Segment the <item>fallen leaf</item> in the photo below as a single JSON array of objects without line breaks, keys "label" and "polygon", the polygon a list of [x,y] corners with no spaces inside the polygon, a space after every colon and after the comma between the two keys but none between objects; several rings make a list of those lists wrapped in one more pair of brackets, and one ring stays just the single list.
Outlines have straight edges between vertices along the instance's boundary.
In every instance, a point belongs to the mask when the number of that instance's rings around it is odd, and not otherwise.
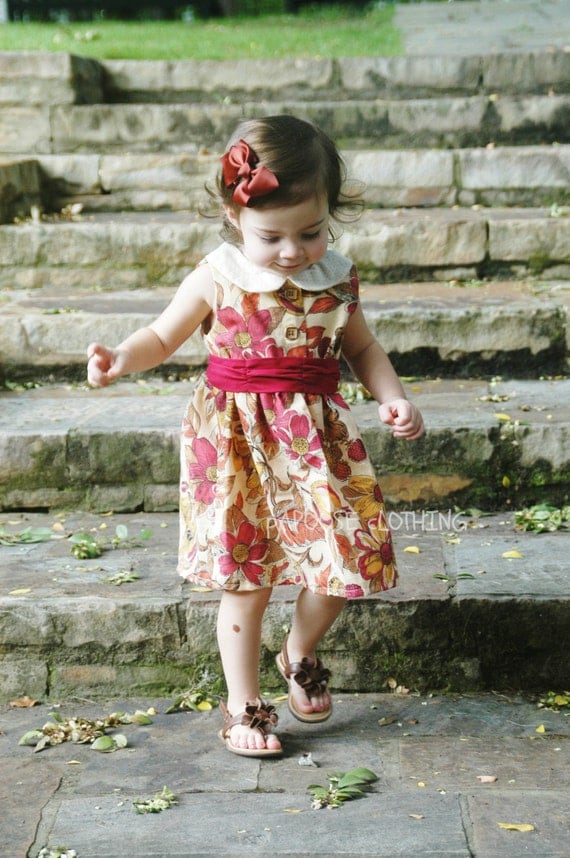
[{"label": "fallen leaf", "polygon": [[496,412],[495,414],[495,418],[500,421],[505,422],[511,422],[511,418],[508,414],[501,412]]},{"label": "fallen leaf", "polygon": [[9,705],[14,708],[30,708],[39,705],[39,701],[35,699],[28,696],[24,696],[11,701],[10,701]]},{"label": "fallen leaf", "polygon": [[407,816],[416,820],[421,820],[425,818],[423,814],[417,814],[411,813]]},{"label": "fallen leaf", "polygon": [[497,822],[497,825],[501,828],[506,830],[510,830],[522,832],[529,832],[535,830],[535,826],[529,823],[509,823]]},{"label": "fallen leaf", "polygon": [[546,729],[544,724],[540,724],[535,730],[536,733],[542,734],[546,732]]},{"label": "fallen leaf", "polygon": [[298,808],[284,808],[282,812],[294,814],[298,814],[303,812],[302,809]]},{"label": "fallen leaf", "polygon": [[476,778],[482,783],[492,783],[496,782],[498,778],[496,776],[488,775],[480,775]]},{"label": "fallen leaf", "polygon": [[506,559],[520,559],[525,556],[517,550],[513,549],[503,552],[501,556]]},{"label": "fallen leaf", "polygon": [[378,725],[381,726],[386,726],[397,722],[397,717],[386,716],[381,718],[378,721]]},{"label": "fallen leaf", "polygon": [[19,589],[15,589],[9,592],[9,595],[14,596],[18,596],[28,594],[32,592],[32,588],[21,588]]},{"label": "fallen leaf", "polygon": [[426,786],[425,782],[421,781],[418,781],[417,784],[418,787],[423,788]]},{"label": "fallen leaf", "polygon": [[419,547],[414,545],[410,546],[407,546],[404,550],[405,553],[419,554],[421,551]]}]

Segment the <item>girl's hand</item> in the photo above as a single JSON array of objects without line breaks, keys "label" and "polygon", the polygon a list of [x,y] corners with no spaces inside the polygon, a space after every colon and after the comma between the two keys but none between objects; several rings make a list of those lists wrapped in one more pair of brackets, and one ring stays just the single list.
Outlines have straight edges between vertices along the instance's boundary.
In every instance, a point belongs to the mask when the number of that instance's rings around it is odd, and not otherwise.
[{"label": "girl's hand", "polygon": [[382,422],[392,427],[392,433],[394,437],[412,440],[419,438],[424,432],[424,425],[421,413],[417,407],[404,398],[397,398],[384,403],[379,406],[379,415]]},{"label": "girl's hand", "polygon": [[96,342],[88,346],[87,354],[88,356],[87,371],[88,381],[91,386],[98,387],[105,387],[120,377],[123,373],[123,369],[125,362],[125,352],[118,350],[109,348]]}]

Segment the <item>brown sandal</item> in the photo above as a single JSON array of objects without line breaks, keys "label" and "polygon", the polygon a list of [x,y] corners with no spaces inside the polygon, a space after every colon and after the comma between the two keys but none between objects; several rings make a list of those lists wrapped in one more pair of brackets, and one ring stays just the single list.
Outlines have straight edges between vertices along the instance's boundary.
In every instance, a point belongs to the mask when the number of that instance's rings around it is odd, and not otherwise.
[{"label": "brown sandal", "polygon": [[231,715],[223,701],[220,701],[220,707],[224,720],[224,726],[219,733],[220,738],[224,741],[227,749],[233,753],[243,756],[260,757],[270,757],[280,756],[283,752],[282,748],[275,749],[267,748],[254,749],[237,747],[231,741],[230,731],[233,726],[238,725],[246,726],[261,733],[265,737],[278,724],[278,718],[274,706],[258,698],[252,702],[247,702],[244,711],[234,716]]},{"label": "brown sandal", "polygon": [[310,723],[324,722],[332,715],[332,703],[327,709],[320,712],[305,713],[297,708],[294,697],[291,692],[291,682],[294,681],[303,688],[308,698],[321,694],[327,689],[327,684],[331,674],[330,670],[324,667],[320,659],[305,657],[299,662],[289,663],[286,640],[281,651],[276,657],[276,664],[279,671],[289,686],[288,707],[294,717],[303,722]]}]

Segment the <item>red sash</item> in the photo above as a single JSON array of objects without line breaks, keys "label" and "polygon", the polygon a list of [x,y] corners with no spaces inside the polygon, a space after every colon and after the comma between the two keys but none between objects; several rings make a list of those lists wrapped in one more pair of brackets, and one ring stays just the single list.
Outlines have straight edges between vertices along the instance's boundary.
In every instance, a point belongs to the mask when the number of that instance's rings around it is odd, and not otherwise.
[{"label": "red sash", "polygon": [[282,357],[278,358],[256,358],[238,359],[222,358],[212,355],[209,359],[206,376],[211,385],[226,392],[246,392],[257,393],[298,392],[318,394],[332,394],[337,391],[340,378],[339,360],[332,358],[323,359]]}]

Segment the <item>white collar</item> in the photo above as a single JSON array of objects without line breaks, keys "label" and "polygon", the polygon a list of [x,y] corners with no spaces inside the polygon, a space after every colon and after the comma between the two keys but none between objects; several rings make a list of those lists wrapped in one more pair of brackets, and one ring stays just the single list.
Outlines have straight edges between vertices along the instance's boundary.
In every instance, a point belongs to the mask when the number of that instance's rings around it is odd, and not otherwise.
[{"label": "white collar", "polygon": [[352,267],[351,260],[330,248],[321,260],[305,269],[295,276],[287,277],[255,265],[246,258],[240,249],[233,245],[225,242],[205,257],[221,274],[246,292],[270,292],[277,291],[288,281],[307,291],[321,291],[332,287],[346,279]]}]

